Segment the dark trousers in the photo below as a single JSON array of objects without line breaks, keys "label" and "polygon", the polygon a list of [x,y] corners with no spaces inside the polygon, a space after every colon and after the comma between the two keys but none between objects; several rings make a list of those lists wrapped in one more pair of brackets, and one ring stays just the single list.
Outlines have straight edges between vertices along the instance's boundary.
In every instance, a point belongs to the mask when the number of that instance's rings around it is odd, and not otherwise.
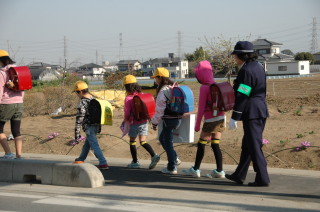
[{"label": "dark trousers", "polygon": [[242,142],[242,148],[239,165],[236,170],[233,174],[237,179],[245,180],[251,160],[253,163],[253,168],[256,173],[255,182],[262,184],[269,184],[270,182],[267,169],[267,163],[261,148],[262,148],[262,136],[266,121],[266,119],[259,119],[243,120],[243,126],[244,134]]},{"label": "dark trousers", "polygon": [[159,140],[163,148],[166,152],[168,160],[167,169],[170,171],[172,171],[176,169],[176,165],[177,155],[176,151],[174,150],[173,141],[173,131],[179,127],[181,123],[181,119],[163,119],[163,128],[161,134],[160,132]]}]

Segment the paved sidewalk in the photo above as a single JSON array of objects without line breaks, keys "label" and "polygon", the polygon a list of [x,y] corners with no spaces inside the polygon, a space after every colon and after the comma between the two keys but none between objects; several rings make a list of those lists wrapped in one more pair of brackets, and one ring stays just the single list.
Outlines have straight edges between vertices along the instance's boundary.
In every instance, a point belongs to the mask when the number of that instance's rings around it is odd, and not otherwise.
[{"label": "paved sidewalk", "polygon": [[[315,171],[269,168],[269,172],[271,180],[271,187],[266,187],[256,188],[245,185],[237,185],[225,179],[208,178],[204,175],[211,172],[214,166],[211,164],[202,164],[201,168],[203,177],[199,178],[194,178],[190,176],[186,176],[182,174],[182,169],[186,169],[191,167],[192,163],[183,162],[179,167],[177,175],[169,175],[163,174],[159,171],[165,166],[166,161],[160,160],[158,166],[153,170],[148,169],[150,161],[140,159],[141,169],[129,169],[125,167],[130,161],[130,159],[116,158],[107,158],[111,169],[102,171],[106,183],[104,187],[91,189],[85,188],[62,187],[58,186],[35,184],[31,186],[28,184],[14,184],[0,183],[2,187],[2,192],[15,192],[19,191],[27,193],[29,191],[42,193],[45,192],[60,195],[76,196],[77,198],[111,200],[115,200],[122,203],[134,204],[138,203],[141,209],[153,206],[153,211],[207,211],[211,210],[222,211],[239,211],[243,210],[256,211],[319,211],[320,205],[320,171]],[[24,159],[62,161],[73,162],[75,156],[29,154],[24,154]],[[232,173],[236,166],[224,165],[226,173]],[[246,184],[254,179],[254,173],[251,168],[247,178]],[[86,162],[96,164],[99,162],[93,157],[89,157]]]}]

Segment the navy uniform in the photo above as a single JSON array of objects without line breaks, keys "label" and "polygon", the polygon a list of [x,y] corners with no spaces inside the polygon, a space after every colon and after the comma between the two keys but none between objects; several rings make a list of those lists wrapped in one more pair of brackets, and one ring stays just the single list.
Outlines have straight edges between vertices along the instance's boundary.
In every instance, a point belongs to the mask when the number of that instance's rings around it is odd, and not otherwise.
[{"label": "navy uniform", "polygon": [[[244,63],[240,69],[237,77],[234,82],[235,99],[235,103],[230,121],[242,121],[243,125],[244,135],[242,141],[242,150],[239,164],[235,171],[232,175],[226,175],[227,178],[240,184],[242,184],[246,177],[251,160],[252,161],[254,170],[256,174],[255,182],[247,184],[250,186],[268,186],[270,182],[267,170],[267,162],[261,149],[262,147],[262,136],[266,121],[266,119],[269,115],[266,102],[266,76],[264,68],[259,62],[254,61],[250,61]],[[235,53],[238,48],[241,53],[249,52],[253,52],[252,45],[250,42],[244,41],[239,41],[235,47]]]}]

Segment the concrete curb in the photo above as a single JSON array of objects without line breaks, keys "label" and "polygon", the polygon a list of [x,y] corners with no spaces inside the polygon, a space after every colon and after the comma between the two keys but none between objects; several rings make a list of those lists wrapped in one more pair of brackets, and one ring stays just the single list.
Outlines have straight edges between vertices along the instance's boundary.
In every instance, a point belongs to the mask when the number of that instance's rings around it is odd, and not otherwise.
[{"label": "concrete curb", "polygon": [[12,160],[0,159],[0,173],[1,171],[0,180],[2,182],[17,182],[19,183],[36,182],[43,184],[64,186],[81,187],[92,188],[99,187],[103,186],[105,181],[103,176],[99,169],[93,165],[88,163],[80,164],[75,164],[44,160]]}]

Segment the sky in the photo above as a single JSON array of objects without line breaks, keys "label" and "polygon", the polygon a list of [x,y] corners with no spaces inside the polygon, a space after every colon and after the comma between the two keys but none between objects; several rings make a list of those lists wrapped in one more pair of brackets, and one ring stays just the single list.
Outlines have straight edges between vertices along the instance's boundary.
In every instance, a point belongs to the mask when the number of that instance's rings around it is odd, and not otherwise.
[{"label": "sky", "polygon": [[169,52],[181,57],[185,53],[191,53],[200,46],[206,47],[205,38],[212,39],[220,37],[226,40],[247,40],[252,41],[258,38],[262,38],[283,44],[280,50],[289,49],[294,53],[301,52],[311,52],[313,17],[317,20],[316,28],[318,44],[317,51],[320,51],[320,0],[314,0],[223,0],[100,0],[0,0],[0,48],[8,51],[11,57],[20,65],[25,65],[35,62],[41,62],[63,66],[66,58],[68,67],[82,65],[93,62],[101,65],[104,61],[115,62],[122,59],[145,61],[151,58],[167,57]]}]

